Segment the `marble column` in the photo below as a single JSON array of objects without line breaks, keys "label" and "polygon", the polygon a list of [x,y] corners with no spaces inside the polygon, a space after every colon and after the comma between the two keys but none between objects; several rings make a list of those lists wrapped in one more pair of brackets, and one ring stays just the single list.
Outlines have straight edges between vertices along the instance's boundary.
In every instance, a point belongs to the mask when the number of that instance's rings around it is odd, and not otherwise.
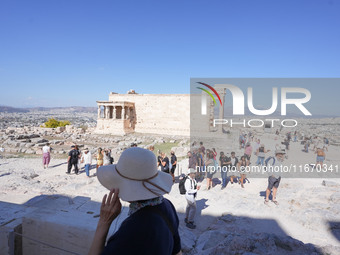
[{"label": "marble column", "polygon": [[101,105],[98,105],[98,116],[97,117],[98,119],[101,118]]},{"label": "marble column", "polygon": [[122,116],[123,121],[125,118],[125,107],[123,105],[122,110],[122,114],[121,112]]},{"label": "marble column", "polygon": [[113,106],[113,117],[112,115],[113,119],[116,119],[116,108],[117,107]]},{"label": "marble column", "polygon": [[129,117],[129,109],[130,108],[126,107],[125,114],[125,119],[128,119]]},{"label": "marble column", "polygon": [[110,112],[109,106],[105,106],[105,118],[108,119],[110,118],[110,115],[109,110]]}]

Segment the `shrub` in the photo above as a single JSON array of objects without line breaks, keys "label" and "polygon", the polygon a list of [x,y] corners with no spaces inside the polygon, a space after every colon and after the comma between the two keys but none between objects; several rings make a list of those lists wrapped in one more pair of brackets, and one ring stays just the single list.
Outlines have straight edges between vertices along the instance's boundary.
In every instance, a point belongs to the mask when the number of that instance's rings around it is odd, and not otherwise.
[{"label": "shrub", "polygon": [[70,125],[70,121],[59,121],[53,118],[49,118],[51,119],[48,119],[48,121],[44,123],[46,128],[50,128],[65,127],[66,125]]}]

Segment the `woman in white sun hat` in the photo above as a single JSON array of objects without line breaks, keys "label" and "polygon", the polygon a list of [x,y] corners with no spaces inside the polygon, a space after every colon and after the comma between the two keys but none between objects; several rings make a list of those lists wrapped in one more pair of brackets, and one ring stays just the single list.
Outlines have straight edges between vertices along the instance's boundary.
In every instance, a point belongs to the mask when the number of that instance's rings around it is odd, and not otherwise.
[{"label": "woman in white sun hat", "polygon": [[[123,152],[117,164],[100,167],[97,172],[97,177],[100,183],[110,191],[109,195],[104,195],[100,212],[100,217],[94,239],[90,249],[89,254],[156,254],[181,254],[181,244],[178,230],[179,222],[177,214],[175,209],[171,202],[163,197],[164,193],[169,193],[173,184],[171,175],[157,170],[157,161],[155,155],[151,151],[141,148],[136,147],[127,149]],[[129,217],[123,222],[118,230],[108,241],[105,247],[104,247],[107,234],[111,224],[120,213],[121,209],[121,204],[120,199],[130,203],[129,210]]]}]

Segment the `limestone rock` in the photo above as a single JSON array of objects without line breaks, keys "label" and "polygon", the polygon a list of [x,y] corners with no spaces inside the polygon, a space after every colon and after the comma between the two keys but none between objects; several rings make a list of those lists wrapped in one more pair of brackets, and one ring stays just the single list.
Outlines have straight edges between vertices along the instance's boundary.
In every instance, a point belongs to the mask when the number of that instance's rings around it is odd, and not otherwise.
[{"label": "limestone rock", "polygon": [[328,187],[340,187],[340,184],[336,182],[332,181],[323,180],[322,185]]},{"label": "limestone rock", "polygon": [[334,193],[332,196],[331,194],[330,200],[335,203],[340,203],[340,192],[338,192]]},{"label": "limestone rock", "polygon": [[179,228],[179,232],[181,239],[181,244],[183,253],[184,252],[190,252],[194,247],[196,243],[196,239],[197,239],[195,235],[190,230],[185,227],[182,227],[181,224]]},{"label": "limestone rock", "polygon": [[57,127],[55,131],[56,134],[59,134],[65,131],[65,127]]}]

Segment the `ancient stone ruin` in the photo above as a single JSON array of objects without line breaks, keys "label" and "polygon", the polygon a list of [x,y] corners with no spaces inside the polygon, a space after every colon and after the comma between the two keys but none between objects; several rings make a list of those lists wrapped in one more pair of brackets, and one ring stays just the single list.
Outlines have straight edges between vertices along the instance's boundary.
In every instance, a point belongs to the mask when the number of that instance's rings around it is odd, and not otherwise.
[{"label": "ancient stone ruin", "polygon": [[101,134],[105,134],[122,135],[135,132],[137,133],[188,136],[190,132],[190,94],[138,94],[131,90],[127,94],[118,94],[111,91],[108,101],[97,101],[98,109],[98,115],[96,133]]}]

